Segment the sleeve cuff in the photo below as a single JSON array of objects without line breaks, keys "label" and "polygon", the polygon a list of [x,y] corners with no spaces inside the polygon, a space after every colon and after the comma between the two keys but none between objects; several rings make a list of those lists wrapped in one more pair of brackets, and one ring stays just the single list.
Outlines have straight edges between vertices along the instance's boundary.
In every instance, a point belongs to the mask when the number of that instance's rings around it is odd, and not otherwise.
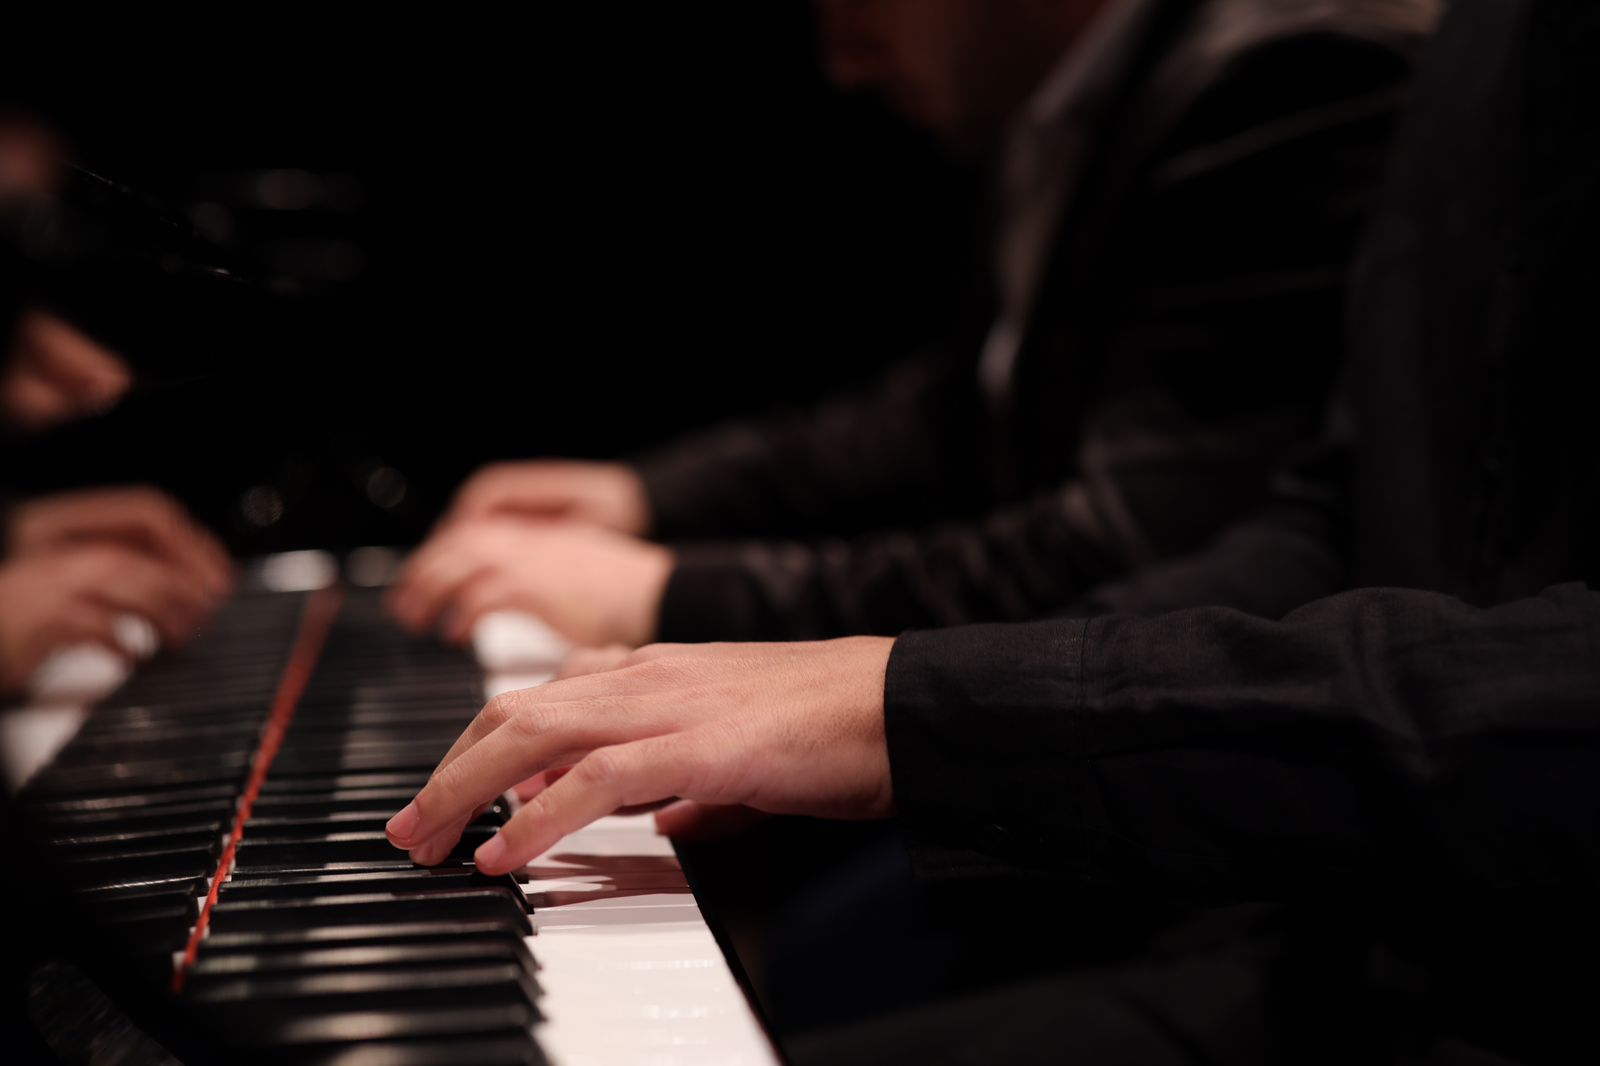
[{"label": "sleeve cuff", "polygon": [[668,540],[684,535],[686,523],[681,502],[687,498],[687,486],[690,480],[683,468],[684,464],[674,460],[673,452],[667,451],[634,458],[627,463],[641,479],[651,518],[650,536],[659,540]]},{"label": "sleeve cuff", "polygon": [[1083,803],[1087,788],[1087,747],[1083,735],[1083,664],[1089,621],[1075,619],[1018,626],[990,625],[907,633],[897,640],[887,668],[885,698],[886,731],[895,799],[910,838],[913,864],[921,876],[940,878],[1048,871],[1079,876],[1087,867]]}]

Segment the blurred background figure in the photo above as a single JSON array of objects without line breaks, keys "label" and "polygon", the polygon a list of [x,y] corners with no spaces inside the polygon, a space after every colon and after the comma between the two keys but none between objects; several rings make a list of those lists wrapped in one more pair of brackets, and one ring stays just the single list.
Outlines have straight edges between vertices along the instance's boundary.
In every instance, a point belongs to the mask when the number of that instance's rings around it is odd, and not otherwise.
[{"label": "blurred background figure", "polygon": [[[836,88],[869,90],[986,176],[966,296],[927,318],[929,347],[876,385],[791,414],[729,425],[619,464],[538,462],[490,467],[465,484],[439,531],[407,566],[393,601],[401,620],[460,640],[482,613],[507,606],[530,610],[581,643],[722,639],[794,639],[1040,616],[1102,581],[1196,546],[1258,502],[1273,462],[1316,429],[1340,351],[1340,299],[1347,258],[1371,194],[1412,54],[1434,19],[1432,2],[1291,4],[1238,0],[1186,4],[1121,0],[826,0],[819,4],[823,65]],[[761,359],[778,380],[788,364]]]},{"label": "blurred background figure", "polygon": [[[52,651],[71,645],[96,644],[125,657],[131,653],[118,621],[126,616],[145,620],[168,647],[182,644],[230,590],[232,565],[223,547],[168,496],[150,488],[113,488],[24,498],[0,498],[0,698],[15,696]],[[15,250],[8,246],[0,332],[0,432],[15,436],[38,433],[111,409],[133,385],[132,372],[122,358],[55,313],[28,305]],[[14,237],[20,220],[44,209],[58,192],[65,166],[65,145],[43,120],[19,111],[0,115],[0,214]],[[14,465],[0,476],[0,494],[17,477]]]}]

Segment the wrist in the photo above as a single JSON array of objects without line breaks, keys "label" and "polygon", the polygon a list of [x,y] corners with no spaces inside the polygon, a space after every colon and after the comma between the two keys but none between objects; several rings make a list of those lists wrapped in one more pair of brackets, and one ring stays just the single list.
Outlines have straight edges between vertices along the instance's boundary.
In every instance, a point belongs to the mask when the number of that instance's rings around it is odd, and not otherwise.
[{"label": "wrist", "polygon": [[615,527],[621,531],[640,538],[648,538],[652,532],[654,520],[648,492],[642,475],[630,465],[618,464],[613,468],[617,485]]},{"label": "wrist", "polygon": [[627,598],[627,605],[612,628],[621,643],[637,647],[654,642],[657,638],[662,601],[667,585],[676,566],[676,557],[671,549],[655,544],[641,543],[627,580],[631,593]]}]

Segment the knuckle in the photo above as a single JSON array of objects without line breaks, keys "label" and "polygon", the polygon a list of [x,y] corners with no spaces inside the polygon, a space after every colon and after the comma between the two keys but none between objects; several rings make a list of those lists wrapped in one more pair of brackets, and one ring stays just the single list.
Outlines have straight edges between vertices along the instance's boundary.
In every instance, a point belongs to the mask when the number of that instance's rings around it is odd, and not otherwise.
[{"label": "knuckle", "polygon": [[676,680],[681,672],[679,665],[669,658],[658,656],[643,658],[638,658],[627,667],[635,679],[647,685],[654,687],[665,685]]},{"label": "knuckle", "polygon": [[536,741],[547,737],[556,732],[560,725],[560,715],[551,707],[540,705],[534,705],[523,709],[512,717],[511,724],[520,738],[526,741]]},{"label": "knuckle", "polygon": [[491,697],[479,715],[485,724],[491,728],[497,728],[515,717],[520,702],[514,693],[507,692]]},{"label": "knuckle", "polygon": [[630,770],[629,759],[616,748],[600,748],[590,753],[580,764],[585,783],[590,786],[603,788],[621,786],[627,779]]},{"label": "knuckle", "polygon": [[441,811],[447,811],[453,808],[459,796],[470,787],[471,782],[465,779],[460,759],[435,770],[415,801],[426,819]]},{"label": "knuckle", "polygon": [[513,839],[532,834],[535,826],[551,817],[556,813],[549,800],[549,791],[540,793],[524,803],[518,814],[505,824],[501,831],[510,835]]}]

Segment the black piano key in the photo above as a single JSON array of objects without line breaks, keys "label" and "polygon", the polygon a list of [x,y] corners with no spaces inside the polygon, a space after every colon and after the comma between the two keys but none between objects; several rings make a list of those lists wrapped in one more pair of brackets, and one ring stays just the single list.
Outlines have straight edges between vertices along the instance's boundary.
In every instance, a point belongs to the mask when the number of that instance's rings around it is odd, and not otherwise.
[{"label": "black piano key", "polygon": [[291,774],[275,764],[262,789],[262,797],[298,793],[316,793],[360,789],[393,789],[408,790],[413,797],[428,780],[432,770],[380,771],[368,771],[343,773]]},{"label": "black piano key", "polygon": [[[337,811],[321,816],[267,817],[252,817],[247,826],[247,835],[257,843],[274,840],[292,840],[319,833],[382,832],[387,822],[396,813],[394,808],[385,807],[376,809]],[[494,829],[504,823],[505,811],[497,806],[482,813],[469,827]]]},{"label": "black piano key", "polygon": [[101,826],[98,831],[85,832],[81,825],[45,832],[45,837],[52,846],[80,855],[106,851],[126,851],[131,849],[166,850],[183,847],[207,847],[222,836],[230,824],[219,819],[174,827],[128,827],[110,831]]},{"label": "black piano key", "polygon": [[[403,855],[381,831],[317,833],[292,840],[253,840],[247,832],[237,851],[239,862],[253,865],[334,863],[365,860],[390,861],[397,855]],[[454,858],[469,858],[479,845],[493,835],[494,829],[490,826],[471,825],[467,827],[450,855]]]},{"label": "black piano key", "polygon": [[424,895],[379,893],[298,898],[219,901],[211,912],[211,927],[216,933],[250,930],[261,931],[329,926],[440,921],[490,921],[531,933],[525,903],[498,889],[458,889],[433,891]]},{"label": "black piano key", "polygon": [[237,806],[232,797],[211,801],[153,805],[133,808],[95,809],[40,812],[37,819],[43,829],[48,832],[81,828],[91,831],[96,827],[137,829],[181,828],[206,824],[230,824]]},{"label": "black piano key", "polygon": [[514,1003],[485,1006],[455,1006],[404,1010],[324,1011],[312,1008],[294,1012],[281,1017],[268,1017],[248,1003],[229,1009],[211,1008],[211,1015],[223,1021],[224,1031],[237,1032],[242,1046],[323,1045],[347,1045],[370,1041],[461,1037],[511,1037],[528,1039],[528,1028],[538,1020],[532,1008]]},{"label": "black piano key", "polygon": [[98,851],[82,854],[64,853],[58,856],[65,876],[75,885],[90,885],[123,884],[133,881],[166,878],[192,878],[209,876],[215,868],[219,847],[156,850]]},{"label": "black piano key", "polygon": [[235,784],[227,782],[168,789],[158,789],[147,792],[113,792],[91,789],[75,795],[47,797],[28,796],[26,801],[30,810],[46,818],[57,813],[132,811],[155,808],[176,803],[198,802],[222,799],[231,804],[236,801],[239,791]]},{"label": "black piano key", "polygon": [[287,1013],[305,1008],[354,1010],[438,1007],[453,1004],[464,1007],[507,1004],[524,1006],[537,1017],[537,990],[523,968],[512,962],[488,963],[441,963],[429,969],[412,968],[317,971],[300,974],[262,974],[227,976],[186,984],[185,997],[210,1009],[239,1004],[264,1013]]},{"label": "black piano key", "polygon": [[321,791],[264,793],[257,798],[253,808],[256,817],[304,817],[347,810],[383,810],[398,811],[416,795],[416,788],[361,788]]},{"label": "black piano key", "polygon": [[412,943],[266,951],[209,950],[203,953],[190,972],[190,982],[201,982],[228,975],[277,973],[282,974],[350,969],[385,968],[389,969],[422,968],[457,962],[496,962],[517,964],[531,980],[538,968],[523,941],[480,939],[455,939],[433,943]]},{"label": "black piano key", "polygon": [[497,920],[473,920],[395,921],[271,930],[249,929],[212,931],[203,943],[202,957],[218,952],[264,952],[310,950],[328,947],[398,946],[447,943],[470,939],[494,939],[521,944],[527,934],[526,929]]},{"label": "black piano key", "polygon": [[430,773],[449,749],[448,743],[442,745],[430,742],[392,751],[333,750],[283,753],[275,763],[281,762],[287,773],[337,773],[398,768]]},{"label": "black piano key", "polygon": [[[474,869],[470,855],[509,815],[499,804],[475,821],[443,864],[421,869],[388,843],[382,826],[425,785],[440,758],[482,707],[481,672],[461,653],[395,630],[375,594],[355,592],[336,619],[259,793],[185,986],[185,995],[216,1019],[241,1052],[269,1052],[274,1061],[346,1064],[542,1063],[530,1026],[539,1020],[526,896],[513,877],[485,878]],[[137,971],[154,983],[169,979],[233,823],[299,627],[304,596],[246,597],[225,610],[211,629],[179,654],[163,653],[92,714],[80,734],[30,786],[25,797],[109,936],[126,943]]]},{"label": "black piano key", "polygon": [[[393,857],[361,860],[331,861],[324,859],[296,863],[254,862],[249,855],[232,866],[234,876],[252,878],[335,872],[367,872],[398,871],[417,868],[406,853],[397,851]],[[456,867],[461,868],[472,867],[466,858],[447,859],[436,868]]]},{"label": "black piano key", "polygon": [[162,919],[180,923],[185,931],[191,928],[199,916],[199,899],[193,894],[169,889],[158,893],[136,896],[102,897],[90,904],[90,911],[96,920],[107,922]]},{"label": "black piano key", "polygon": [[332,872],[306,875],[251,878],[235,877],[224,884],[220,895],[227,900],[273,898],[290,896],[313,897],[318,895],[421,891],[450,887],[493,888],[521,894],[521,887],[509,876],[489,877],[478,873],[474,867],[421,867],[382,871]]},{"label": "black piano key", "polygon": [[204,877],[172,877],[109,883],[100,885],[80,886],[77,890],[78,895],[91,906],[100,900],[128,899],[163,895],[174,892],[197,897],[205,895],[208,890],[208,879]]},{"label": "black piano key", "polygon": [[546,1060],[536,1044],[524,1034],[487,1039],[469,1039],[397,1041],[369,1041],[333,1048],[310,1048],[295,1053],[281,1048],[288,1056],[278,1060],[294,1066],[461,1066],[468,1063],[478,1066],[541,1066]]},{"label": "black piano key", "polygon": [[248,774],[252,752],[224,752],[213,759],[197,759],[189,761],[170,761],[156,760],[103,767],[65,767],[42,774],[30,785],[43,795],[57,795],[64,793],[158,792],[171,789],[224,786],[237,790]]}]

